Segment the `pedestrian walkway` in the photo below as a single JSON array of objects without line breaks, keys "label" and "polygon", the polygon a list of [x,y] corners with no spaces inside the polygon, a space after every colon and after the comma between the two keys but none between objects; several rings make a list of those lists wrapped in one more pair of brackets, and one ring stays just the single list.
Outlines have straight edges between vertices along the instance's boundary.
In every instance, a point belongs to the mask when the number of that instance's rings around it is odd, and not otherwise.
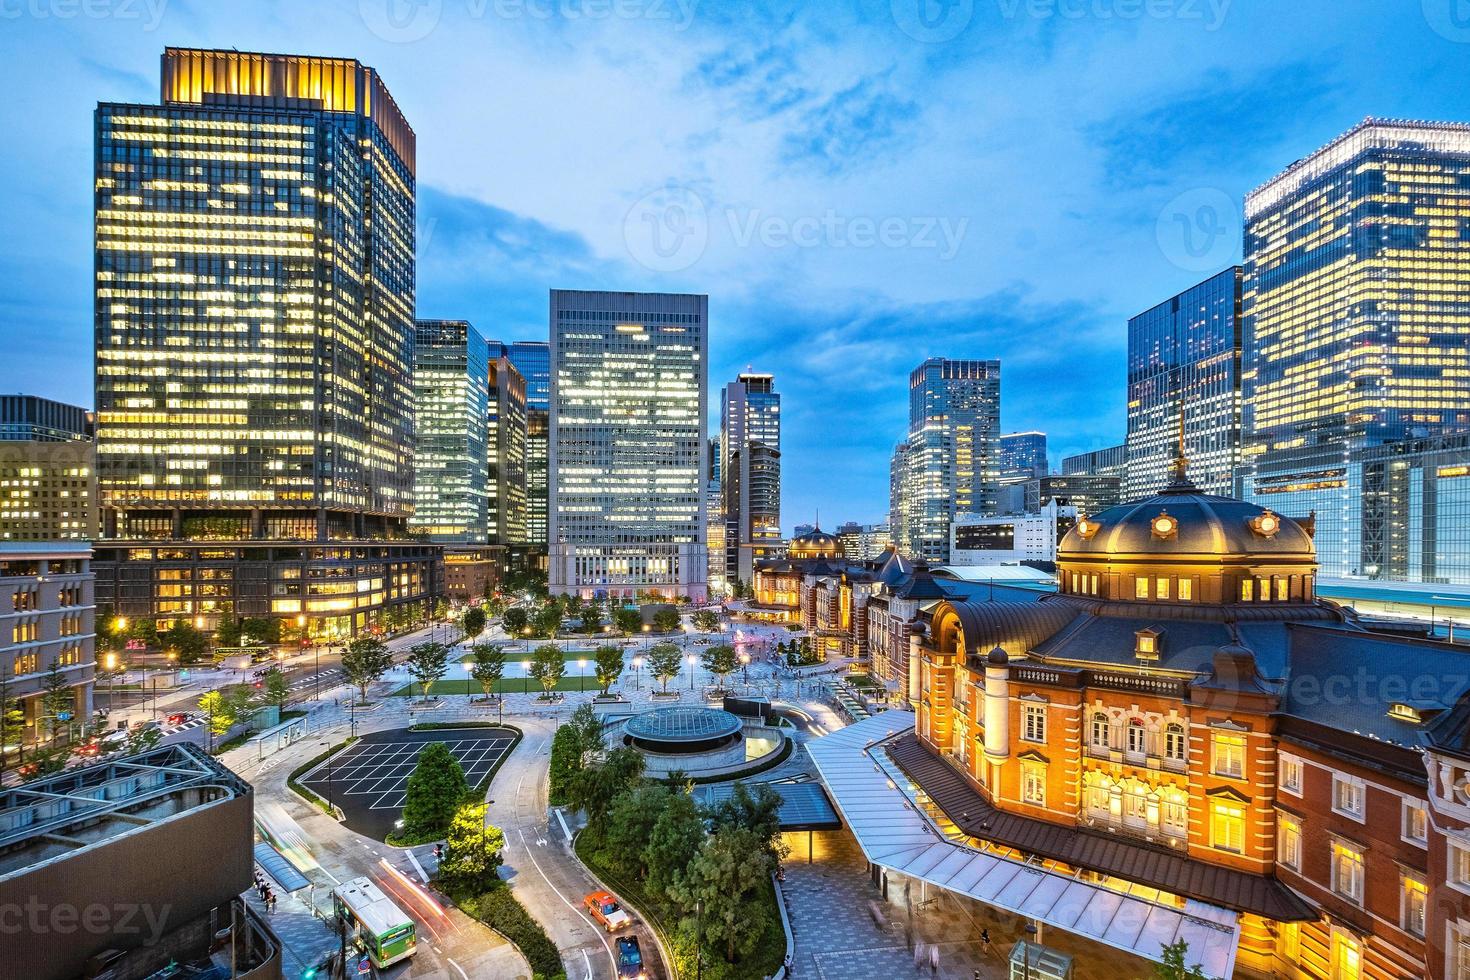
[{"label": "pedestrian walkway", "polygon": [[293,980],[306,976],[306,971],[317,967],[339,946],[340,940],[323,919],[314,914],[305,900],[310,892],[300,892],[290,895],[285,894],[278,885],[272,884],[277,899],[274,912],[267,912],[265,903],[253,888],[244,894],[244,899],[268,922],[284,946],[283,972],[287,980]]}]

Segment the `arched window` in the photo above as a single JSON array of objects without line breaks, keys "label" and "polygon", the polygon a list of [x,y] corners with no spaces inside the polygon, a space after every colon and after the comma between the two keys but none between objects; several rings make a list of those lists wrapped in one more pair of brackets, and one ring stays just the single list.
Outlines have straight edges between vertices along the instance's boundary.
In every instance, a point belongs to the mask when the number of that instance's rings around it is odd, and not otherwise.
[{"label": "arched window", "polygon": [[1181,762],[1185,761],[1187,749],[1184,727],[1178,723],[1171,722],[1166,726],[1164,734],[1164,753],[1166,758],[1174,761]]},{"label": "arched window", "polygon": [[1107,715],[1103,712],[1097,712],[1092,716],[1091,727],[1091,743],[1094,748],[1106,751],[1110,746],[1110,732],[1111,726]]},{"label": "arched window", "polygon": [[1131,718],[1127,730],[1127,751],[1131,754],[1146,754],[1146,727],[1144,721],[1139,718]]}]

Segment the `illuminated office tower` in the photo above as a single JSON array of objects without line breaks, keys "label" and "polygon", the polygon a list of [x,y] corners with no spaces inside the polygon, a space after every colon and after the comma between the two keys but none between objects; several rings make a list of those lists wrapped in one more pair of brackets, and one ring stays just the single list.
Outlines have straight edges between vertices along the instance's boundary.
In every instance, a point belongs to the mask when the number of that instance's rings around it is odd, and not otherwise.
[{"label": "illuminated office tower", "polygon": [[948,558],[951,522],[956,514],[993,514],[996,510],[1000,471],[1000,362],[996,360],[955,360],[931,357],[913,371],[910,378],[910,415],[906,470],[902,494],[906,499],[908,527],[905,536],[911,557],[942,564]]},{"label": "illuminated office tower", "polygon": [[353,60],[168,48],[163,55],[161,105],[100,103],[95,114],[95,317],[98,474],[105,544],[96,557],[99,597],[125,615],[216,625],[225,615],[303,617],[312,633],[340,635],[360,629],[378,612],[421,613],[439,591],[440,551],[406,536],[413,495],[413,416],[415,137],[376,71]]},{"label": "illuminated office tower", "polygon": [[541,341],[518,341],[506,346],[509,359],[525,380],[527,425],[526,450],[526,539],[529,546],[542,551],[547,548],[547,471],[551,381],[549,343]]},{"label": "illuminated office tower", "polygon": [[30,395],[0,395],[0,541],[93,540],[97,532],[94,420],[92,413],[82,408]]},{"label": "illuminated office tower", "polygon": [[911,501],[907,491],[909,480],[909,446],[907,442],[901,442],[896,445],[890,458],[889,511],[889,527],[894,546],[903,555],[913,555],[909,534],[911,527]]},{"label": "illuminated office tower", "polygon": [[1315,512],[1315,544],[1323,577],[1372,575],[1375,562],[1363,534],[1364,487],[1351,474],[1353,453],[1396,440],[1424,438],[1470,426],[1470,249],[1465,248],[1465,228],[1470,225],[1470,125],[1369,119],[1250,193],[1245,200],[1243,319],[1244,336],[1242,489],[1247,500],[1296,518]]},{"label": "illuminated office tower", "polygon": [[781,446],[780,394],[774,390],[772,375],[746,372],[725,386],[722,399],[720,451],[724,509],[727,532],[725,543],[725,575],[728,580],[753,583],[755,562],[773,554],[780,544]]},{"label": "illuminated office tower", "polygon": [[527,383],[508,357],[503,354],[490,361],[489,436],[488,488],[490,497],[489,531],[492,543],[522,549],[527,543]]},{"label": "illuminated office tower", "polygon": [[468,322],[453,320],[417,320],[414,371],[415,406],[414,511],[409,527],[432,541],[449,544],[489,544],[490,527],[488,442],[490,435],[490,367],[485,339]]},{"label": "illuminated office tower", "polygon": [[1027,431],[1000,435],[998,444],[999,464],[999,477],[1002,483],[1010,483],[1047,475],[1048,471],[1046,433],[1038,431]]},{"label": "illuminated office tower", "polygon": [[1190,479],[1205,493],[1232,496],[1240,449],[1241,301],[1241,267],[1231,267],[1128,320],[1127,458],[1123,494],[1128,501],[1152,496],[1170,481],[1170,469],[1178,453],[1182,410],[1184,445]]},{"label": "illuminated office tower", "polygon": [[1077,475],[1104,476],[1113,477],[1121,480],[1126,472],[1126,445],[1119,445],[1062,458],[1061,474],[1066,476]]},{"label": "illuminated office tower", "polygon": [[727,530],[725,515],[721,463],[721,439],[712,437],[708,440],[706,492],[706,517],[708,560],[708,584],[711,592],[717,595],[724,595],[730,583],[726,575],[726,552]]},{"label": "illuminated office tower", "polygon": [[705,295],[556,290],[550,293],[550,330],[552,349],[552,405],[549,462],[549,586],[552,592],[634,597],[641,593],[702,599],[707,595],[706,450],[708,299]]}]

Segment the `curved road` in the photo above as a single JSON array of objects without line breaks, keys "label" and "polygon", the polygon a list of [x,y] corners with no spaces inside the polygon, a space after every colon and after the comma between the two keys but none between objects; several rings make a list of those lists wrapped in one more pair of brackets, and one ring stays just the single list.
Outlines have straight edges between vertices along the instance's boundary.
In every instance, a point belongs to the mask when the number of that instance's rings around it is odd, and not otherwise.
[{"label": "curved road", "polygon": [[[523,729],[524,738],[498,772],[490,788],[488,820],[506,833],[505,866],[513,893],[542,925],[561,953],[569,980],[616,980],[615,939],[592,920],[581,905],[583,896],[599,888],[575,857],[560,821],[548,811],[549,746],[557,721],[552,716],[530,717],[517,715],[512,722]],[[660,980],[665,976],[653,932],[640,919],[630,932],[638,938],[649,980]]]}]

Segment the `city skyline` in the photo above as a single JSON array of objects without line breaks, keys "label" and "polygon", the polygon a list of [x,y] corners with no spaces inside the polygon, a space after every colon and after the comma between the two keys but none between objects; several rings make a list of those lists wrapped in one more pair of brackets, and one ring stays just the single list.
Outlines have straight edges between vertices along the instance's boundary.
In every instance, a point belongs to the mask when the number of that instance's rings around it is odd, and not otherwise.
[{"label": "city skyline", "polygon": [[[785,434],[794,458],[784,473],[785,513],[805,521],[821,505],[835,520],[882,520],[891,433],[901,428],[905,401],[884,379],[924,356],[1001,359],[1008,373],[1006,430],[1045,428],[1055,457],[1109,446],[1123,439],[1126,319],[1240,260],[1239,215],[1243,194],[1368,115],[1450,119],[1470,118],[1466,94],[1443,82],[1470,52],[1439,34],[1431,20],[1301,4],[1286,12],[1229,7],[1228,31],[1211,31],[1209,19],[1067,20],[977,8],[955,38],[933,45],[913,40],[885,9],[837,14],[850,29],[832,52],[857,67],[830,76],[806,53],[817,11],[763,15],[738,23],[702,8],[687,23],[644,20],[479,20],[446,5],[431,33],[403,44],[386,41],[351,3],[306,14],[278,5],[258,16],[174,2],[149,32],[150,20],[15,19],[16,57],[1,71],[15,85],[41,71],[51,80],[26,107],[0,109],[16,141],[1,199],[17,228],[0,269],[16,290],[0,314],[0,333],[27,355],[0,374],[0,386],[90,407],[86,350],[88,113],[101,93],[123,101],[153,98],[152,70],[162,43],[306,50],[359,58],[378,69],[421,135],[419,317],[466,317],[500,340],[541,340],[544,290],[565,287],[707,292],[711,297],[711,376],[730,377],[747,364],[779,370],[789,406]],[[649,129],[609,172],[569,183],[559,162],[580,122],[601,139],[609,132],[569,84],[538,85],[542,73],[568,71],[616,103],[649,77],[592,49],[658,38],[654,83],[671,91],[649,106]],[[649,269],[623,235],[639,201],[670,184],[694,192],[708,212],[708,248],[684,269]],[[935,218],[936,249],[782,246],[779,231],[831,209],[838,218]],[[951,92],[1004,75],[1017,101],[984,106],[989,126],[932,140],[950,108],[911,95],[939,81]],[[1054,332],[1098,374],[1096,401],[1046,385]],[[459,72],[484,75],[540,93],[529,105],[442,98]],[[1229,230],[1217,236],[1161,239],[1176,214],[1188,219],[1215,205]],[[460,164],[479,144],[462,130],[511,133],[492,165],[468,174]],[[1370,80],[1330,72],[1340,58],[1406,67]],[[945,261],[938,219],[970,219],[957,252]],[[1290,43],[1309,22],[1334,55],[1306,55]],[[719,72],[699,70],[758,33],[762,45]],[[535,53],[544,42],[576,49],[572,65],[543,66]],[[1134,42],[1156,55],[1122,70],[1109,54]],[[548,135],[538,117],[555,108],[573,122]],[[1028,148],[1017,146],[1043,117],[1052,135]],[[822,479],[840,460],[852,477],[834,489]],[[963,172],[963,189],[949,177],[921,193],[917,181]],[[824,383],[827,371],[844,372],[844,391]],[[762,148],[736,161],[733,142]],[[671,163],[665,145],[691,149]],[[716,117],[739,134],[710,129]],[[474,125],[450,124],[468,110]]]}]

